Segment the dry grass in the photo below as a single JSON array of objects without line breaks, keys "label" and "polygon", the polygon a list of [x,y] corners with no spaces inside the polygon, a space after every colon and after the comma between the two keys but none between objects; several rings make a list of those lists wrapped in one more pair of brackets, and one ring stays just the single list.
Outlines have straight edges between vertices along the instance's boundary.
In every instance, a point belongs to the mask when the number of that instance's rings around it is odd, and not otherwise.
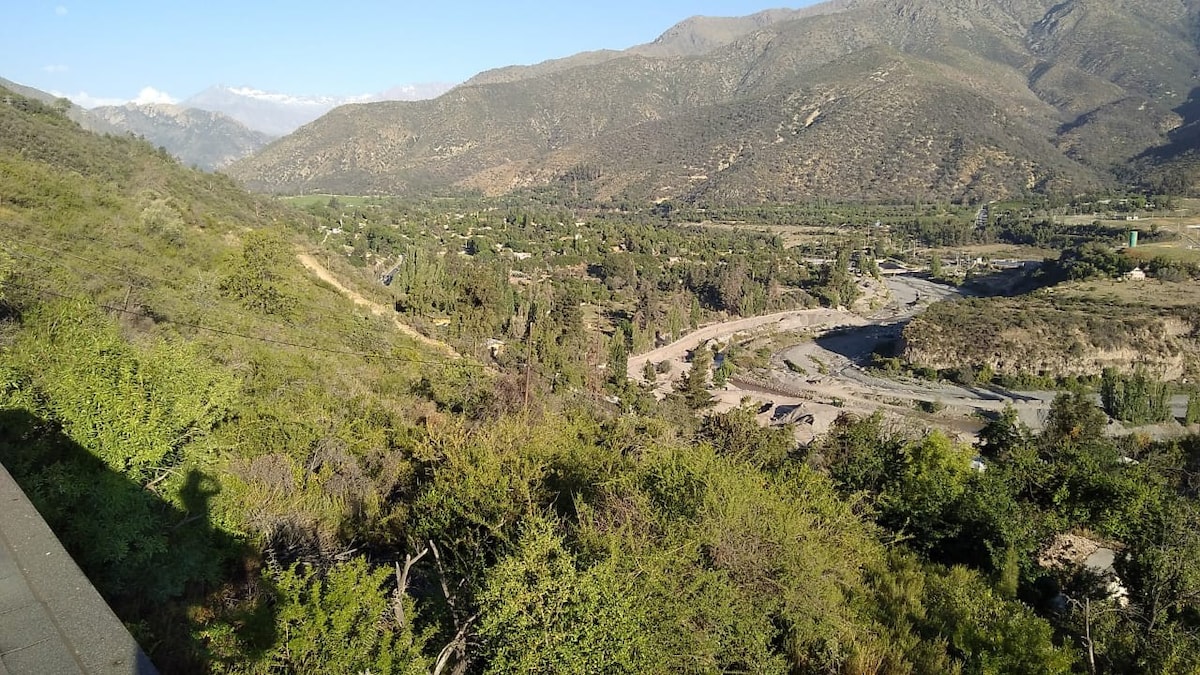
[{"label": "dry grass", "polygon": [[1193,281],[1174,283],[1165,283],[1154,280],[1136,281],[1112,280],[1094,280],[1063,284],[1055,288],[1054,294],[1059,297],[1127,305],[1143,305],[1153,307],[1184,307],[1196,305],[1200,299],[1200,281]]},{"label": "dry grass", "polygon": [[746,232],[757,232],[780,237],[785,248],[808,244],[816,244],[828,241],[832,238],[842,238],[846,237],[846,231],[826,226],[790,225],[781,225],[745,222],[707,221],[697,224],[708,228]]},{"label": "dry grass", "polygon": [[1141,245],[1134,249],[1127,249],[1126,255],[1136,260],[1145,262],[1156,258],[1163,258],[1173,261],[1189,263],[1200,263],[1200,246],[1184,241],[1180,242],[1161,243]]}]

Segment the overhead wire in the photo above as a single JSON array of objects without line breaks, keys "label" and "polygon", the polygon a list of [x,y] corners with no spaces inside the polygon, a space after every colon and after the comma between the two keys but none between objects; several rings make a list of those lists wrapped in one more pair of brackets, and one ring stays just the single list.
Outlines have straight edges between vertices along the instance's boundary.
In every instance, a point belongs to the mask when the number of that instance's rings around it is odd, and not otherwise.
[{"label": "overhead wire", "polygon": [[[46,247],[23,238],[6,233],[4,236],[9,239],[52,253],[64,255],[88,263],[109,268],[128,276],[138,278],[177,289],[178,280],[167,279],[143,272],[130,269],[102,261]],[[297,302],[300,306],[319,312],[328,311],[328,307],[322,307],[311,303]],[[84,235],[77,235],[108,247],[113,247],[113,242]],[[255,316],[255,320],[262,320],[294,328],[296,326],[273,321]],[[146,288],[152,287],[144,282],[136,285]],[[4,226],[11,225],[11,223],[0,222]]]},{"label": "overhead wire", "polygon": [[41,294],[62,299],[92,303],[101,309],[132,316],[149,319],[157,323],[165,323],[217,334],[276,345],[311,351],[387,361],[446,367],[460,367],[486,369],[486,365],[473,363],[465,360],[453,361],[438,361],[360,352],[323,347],[252,335],[154,315],[96,302],[88,298],[61,293],[14,281],[7,281],[8,285]]},{"label": "overhead wire", "polygon": [[[98,260],[50,248],[18,237],[14,237],[6,234],[6,237],[19,243],[51,253],[66,256],[86,263],[111,269],[121,273],[127,277],[135,277],[156,282],[174,290],[182,290],[176,288],[173,281],[125,268]],[[229,308],[229,311],[259,323],[268,323],[288,330],[299,328],[296,324],[277,320],[249,313],[243,310]],[[47,264],[70,269],[61,262],[37,256],[8,247],[3,246],[4,242],[0,239],[0,247],[16,255],[39,261]],[[120,279],[96,272],[90,273],[113,282],[148,290],[153,287],[146,282],[135,283],[130,279]],[[301,306],[317,312],[327,311],[328,308],[318,306],[308,303],[296,303]],[[338,338],[345,339],[354,337],[350,332],[339,330],[335,331]],[[112,243],[91,237],[86,238],[107,245]]]}]

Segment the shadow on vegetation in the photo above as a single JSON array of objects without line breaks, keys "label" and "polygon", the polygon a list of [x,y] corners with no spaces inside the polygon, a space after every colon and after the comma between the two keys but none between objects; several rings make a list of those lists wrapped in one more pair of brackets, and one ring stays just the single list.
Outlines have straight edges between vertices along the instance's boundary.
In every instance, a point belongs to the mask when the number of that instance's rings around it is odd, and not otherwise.
[{"label": "shadow on vegetation", "polygon": [[[246,559],[246,544],[211,524],[209,506],[220,487],[215,478],[195,469],[188,470],[177,489],[178,506],[154,491],[171,482],[141,486],[114,470],[64,434],[58,425],[22,409],[0,410],[0,458],[65,547],[152,660],[165,673],[210,671],[213,664],[193,622],[217,604],[241,605],[240,590],[253,585],[256,570],[234,569],[234,563]],[[234,623],[248,627],[247,633],[275,624],[266,603],[252,603],[256,616],[233,616]],[[270,645],[275,636],[261,634],[253,642]]]}]

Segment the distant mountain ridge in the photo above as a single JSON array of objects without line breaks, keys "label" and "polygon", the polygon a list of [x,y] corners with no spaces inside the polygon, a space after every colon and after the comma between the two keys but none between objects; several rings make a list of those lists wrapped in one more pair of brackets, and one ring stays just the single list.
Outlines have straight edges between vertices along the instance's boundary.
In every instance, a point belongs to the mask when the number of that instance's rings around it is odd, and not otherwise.
[{"label": "distant mountain ridge", "polygon": [[0,86],[19,94],[50,104],[67,101],[66,115],[86,129],[101,134],[134,134],[166,150],[186,165],[213,171],[254,153],[275,139],[347,102],[391,100],[418,100],[438,95],[452,86],[438,83],[396,86],[382,93],[349,98],[325,96],[297,96],[262,91],[251,88],[212,87],[180,104],[128,104],[87,109],[52,94],[0,78]]},{"label": "distant mountain ridge", "polygon": [[626,50],[601,50],[585,52],[528,66],[509,66],[482,72],[469,79],[463,86],[510,82],[546,75],[580,66],[593,65],[630,55],[664,58],[703,55],[755,30],[788,20],[841,11],[847,2],[828,2],[802,9],[770,9],[744,17],[719,17],[697,16],[691,17],[671,27],[652,42],[632,47]]},{"label": "distant mountain ridge", "polygon": [[[144,105],[127,104],[123,106],[99,107],[87,111],[87,118],[101,121],[107,125],[144,138],[153,144],[162,147],[186,164],[207,170],[214,170],[247,156],[267,145],[274,137],[251,129],[223,114],[175,105],[160,104]],[[90,124],[85,122],[83,126],[90,128]]]},{"label": "distant mountain ridge", "polygon": [[433,98],[450,89],[452,85],[441,83],[427,83],[393,87],[382,93],[348,97],[324,96],[302,96],[270,92],[248,87],[213,86],[183,101],[182,106],[221,113],[256,131],[276,137],[285,135],[314,120],[340,105],[378,101],[412,101]]},{"label": "distant mountain ridge", "polygon": [[863,199],[989,199],[1041,191],[1077,191],[1113,185],[1141,162],[1169,161],[1147,154],[1170,143],[1191,120],[1186,114],[1200,68],[1196,32],[1199,0],[836,0],[800,10],[777,10],[739,19],[688,19],[652,43],[621,52],[591,52],[545,63],[488,71],[430,102],[360,104],[342,107],[229,168],[230,174],[257,190],[397,193],[473,189],[494,195],[524,189],[562,189],[599,198],[737,202],[800,199],[817,196]]}]

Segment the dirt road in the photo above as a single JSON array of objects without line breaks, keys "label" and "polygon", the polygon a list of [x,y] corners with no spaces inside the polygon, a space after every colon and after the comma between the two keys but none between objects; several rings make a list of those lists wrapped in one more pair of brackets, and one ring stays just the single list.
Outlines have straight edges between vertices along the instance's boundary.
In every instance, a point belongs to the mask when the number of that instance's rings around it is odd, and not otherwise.
[{"label": "dirt road", "polygon": [[331,285],[357,305],[367,309],[377,316],[390,317],[398,330],[405,335],[423,344],[441,351],[455,358],[461,358],[460,354],[452,347],[444,342],[426,336],[407,324],[401,322],[394,309],[383,304],[371,301],[352,289],[345,286],[326,268],[313,256],[304,252],[298,252],[297,258],[303,266],[323,281]]},{"label": "dirt road", "polygon": [[[958,289],[915,277],[899,276],[886,279],[891,301],[866,317],[843,310],[820,309],[793,311],[708,325],[673,343],[629,359],[629,376],[641,382],[644,363],[670,362],[670,375],[659,379],[656,392],[663,397],[690,367],[684,360],[688,351],[706,342],[764,330],[809,331],[816,337],[773,356],[766,377],[740,378],[714,393],[720,411],[739,405],[745,398],[811,414],[813,422],[796,430],[802,441],[824,432],[840,413],[848,411],[867,414],[879,409],[898,417],[935,419],[934,415],[918,410],[923,406],[930,410],[948,408],[959,416],[953,423],[938,416],[938,422],[967,437],[980,425],[962,420],[976,410],[998,411],[1011,403],[1030,427],[1040,428],[1053,395],[1026,395],[914,380],[896,381],[867,373],[873,351],[883,342],[897,339],[904,324],[934,302],[961,295]],[[762,422],[769,422],[774,410],[763,413]]]},{"label": "dirt road", "polygon": [[725,340],[739,333],[746,333],[762,330],[790,331],[848,325],[861,325],[866,322],[861,318],[841,310],[819,309],[808,309],[783,312],[774,314],[727,321],[703,327],[674,342],[645,353],[630,357],[628,363],[628,376],[642,382],[642,371],[646,363],[672,362],[672,373],[683,372],[687,353],[710,340]]},{"label": "dirt road", "polygon": [[[957,289],[912,277],[898,277],[887,280],[894,300],[863,324],[825,332],[815,339],[790,347],[772,358],[770,371],[763,377],[741,378],[724,390],[714,393],[720,402],[718,411],[738,405],[744,396],[782,406],[798,406],[801,412],[811,415],[814,423],[796,431],[802,441],[826,430],[839,413],[848,411],[867,415],[879,409],[892,416],[942,428],[968,441],[981,424],[973,415],[979,411],[998,412],[1012,405],[1022,421],[1034,431],[1042,430],[1057,391],[1010,391],[995,387],[969,386],[910,378],[891,378],[879,376],[867,369],[877,346],[899,338],[903,325],[933,302],[958,295]],[[1138,430],[1157,438],[1180,434],[1183,427],[1168,423]],[[1186,405],[1186,397],[1174,397],[1171,402],[1175,415],[1182,415]],[[1112,423],[1106,432],[1114,436],[1129,433],[1129,429]],[[762,419],[767,423],[773,413],[767,412]]]}]

